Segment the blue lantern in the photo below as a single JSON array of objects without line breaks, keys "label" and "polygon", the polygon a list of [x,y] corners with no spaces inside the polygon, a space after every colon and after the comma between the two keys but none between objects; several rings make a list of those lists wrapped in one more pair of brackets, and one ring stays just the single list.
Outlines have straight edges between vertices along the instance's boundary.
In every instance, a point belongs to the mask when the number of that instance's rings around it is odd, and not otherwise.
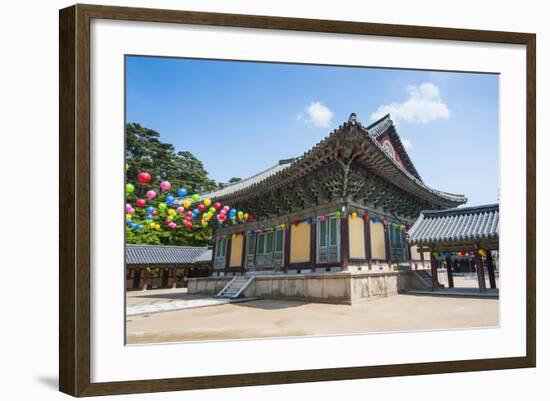
[{"label": "blue lantern", "polygon": [[188,192],[187,191],[185,188],[179,188],[177,191],[178,196],[182,197],[186,196]]}]

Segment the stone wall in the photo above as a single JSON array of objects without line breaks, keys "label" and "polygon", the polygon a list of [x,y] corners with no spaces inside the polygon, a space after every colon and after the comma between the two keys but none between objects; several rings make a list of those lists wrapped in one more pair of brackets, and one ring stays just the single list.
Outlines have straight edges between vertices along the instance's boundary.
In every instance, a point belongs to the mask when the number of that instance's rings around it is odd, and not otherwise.
[{"label": "stone wall", "polygon": [[210,277],[188,278],[188,294],[197,294],[214,295],[223,289],[223,288],[233,277],[226,276],[228,277]]},{"label": "stone wall", "polygon": [[[393,295],[410,287],[411,272],[389,271],[381,271],[379,272],[362,272],[356,273],[346,272],[315,274],[301,274],[267,275],[257,276],[243,293],[243,297],[280,298],[331,303],[350,304]],[[190,278],[188,282],[188,293],[193,294],[204,294],[211,295],[220,291],[229,281],[233,277],[207,277],[203,278]]]}]

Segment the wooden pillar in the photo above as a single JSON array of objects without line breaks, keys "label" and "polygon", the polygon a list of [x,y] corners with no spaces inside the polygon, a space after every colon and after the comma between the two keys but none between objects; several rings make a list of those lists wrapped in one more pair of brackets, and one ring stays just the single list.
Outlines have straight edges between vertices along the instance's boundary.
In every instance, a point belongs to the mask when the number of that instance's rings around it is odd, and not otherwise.
[{"label": "wooden pillar", "polygon": [[317,266],[317,262],[316,258],[317,254],[317,228],[316,219],[312,219],[314,220],[310,226],[310,260],[312,272]]},{"label": "wooden pillar", "polygon": [[391,270],[391,263],[390,244],[390,239],[388,224],[384,225],[384,236],[386,260],[389,269]]},{"label": "wooden pillar", "polygon": [[173,281],[172,284],[172,288],[177,288],[177,266],[174,266],[172,270],[173,275],[172,276]]},{"label": "wooden pillar", "polygon": [[225,266],[224,273],[226,274],[224,274],[225,276],[228,272],[230,263],[231,254],[232,242],[232,235],[234,234],[230,234],[226,244]]},{"label": "wooden pillar", "polygon": [[288,271],[290,260],[291,237],[291,224],[289,223],[287,224],[286,225],[285,231],[284,246],[284,260],[283,264],[284,272],[287,273]]},{"label": "wooden pillar", "polygon": [[340,241],[341,239],[340,245],[341,267],[343,271],[348,270],[349,260],[349,226],[348,217],[340,217]]},{"label": "wooden pillar", "polygon": [[432,291],[436,291],[439,287],[438,277],[437,268],[437,260],[433,252],[430,252],[430,263],[431,267],[432,283]]},{"label": "wooden pillar", "polygon": [[424,265],[425,262],[424,257],[424,252],[419,250],[421,261],[422,268],[424,269],[425,266]]},{"label": "wooden pillar", "polygon": [[490,286],[491,289],[495,289],[497,288],[495,274],[494,261],[490,250],[487,251],[487,255],[486,257],[488,270]]},{"label": "wooden pillar", "polygon": [[446,259],[446,267],[447,271],[448,281],[449,288],[454,288],[453,269],[452,262],[450,256],[447,256]]},{"label": "wooden pillar", "polygon": [[209,267],[208,275],[210,276],[214,274],[213,273],[215,269],[215,258],[217,246],[217,239],[216,235],[214,238],[212,250],[211,264]]},{"label": "wooden pillar", "polygon": [[147,268],[144,268],[143,271],[141,286],[141,288],[143,291],[147,290],[147,282],[149,274],[148,273]]},{"label": "wooden pillar", "polygon": [[371,270],[372,266],[371,264],[372,254],[371,234],[370,225],[370,220],[368,219],[364,221],[364,230],[365,252],[365,256],[367,260],[369,270]]},{"label": "wooden pillar", "polygon": [[246,232],[243,235],[242,249],[241,262],[241,274],[244,275],[246,271],[246,267],[247,249],[247,244],[248,236]]},{"label": "wooden pillar", "polygon": [[482,291],[486,291],[485,277],[483,263],[482,257],[479,254],[478,250],[475,250],[476,265],[477,265],[476,269],[478,280],[479,290]]}]

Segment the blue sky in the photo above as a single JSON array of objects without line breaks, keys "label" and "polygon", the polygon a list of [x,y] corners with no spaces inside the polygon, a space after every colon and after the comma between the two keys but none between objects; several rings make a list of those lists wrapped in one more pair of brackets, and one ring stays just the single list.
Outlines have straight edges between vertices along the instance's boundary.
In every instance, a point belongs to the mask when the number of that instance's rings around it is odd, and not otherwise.
[{"label": "blue sky", "polygon": [[273,165],[279,160],[300,155],[312,147],[355,112],[364,125],[389,111],[410,156],[425,183],[436,189],[467,195],[469,205],[497,202],[499,181],[499,75],[386,69],[181,59],[131,56],[126,58],[126,104],[127,122],[137,122],[160,133],[163,141],[173,144],[177,150],[189,150],[202,161],[211,178],[224,182],[233,177],[245,178]]}]

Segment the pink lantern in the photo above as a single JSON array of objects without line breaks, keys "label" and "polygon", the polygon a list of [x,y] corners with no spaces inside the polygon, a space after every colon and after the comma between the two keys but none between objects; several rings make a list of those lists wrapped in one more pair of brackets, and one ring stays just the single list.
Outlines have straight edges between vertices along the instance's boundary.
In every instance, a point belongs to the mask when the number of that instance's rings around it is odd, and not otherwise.
[{"label": "pink lantern", "polygon": [[179,213],[183,213],[185,209],[181,206],[180,206],[175,210]]},{"label": "pink lantern", "polygon": [[320,221],[322,221],[322,222],[326,221],[326,216],[325,215],[321,215],[320,217]]},{"label": "pink lantern", "polygon": [[163,192],[167,191],[171,188],[171,184],[167,181],[163,181],[160,183],[160,187]]},{"label": "pink lantern", "polygon": [[150,190],[148,191],[147,191],[146,195],[149,200],[150,200],[154,199],[157,195],[155,191],[154,190]]}]

